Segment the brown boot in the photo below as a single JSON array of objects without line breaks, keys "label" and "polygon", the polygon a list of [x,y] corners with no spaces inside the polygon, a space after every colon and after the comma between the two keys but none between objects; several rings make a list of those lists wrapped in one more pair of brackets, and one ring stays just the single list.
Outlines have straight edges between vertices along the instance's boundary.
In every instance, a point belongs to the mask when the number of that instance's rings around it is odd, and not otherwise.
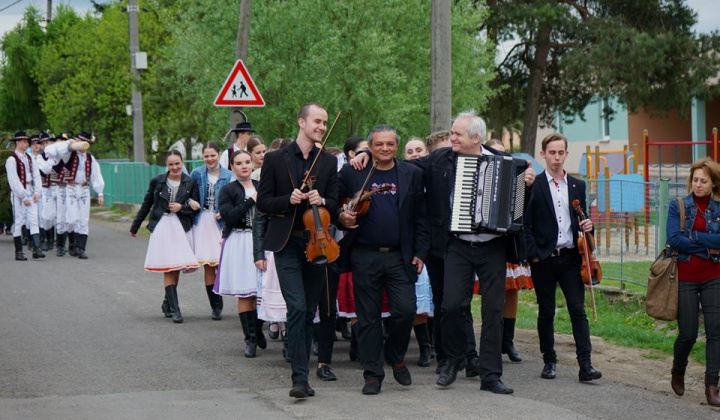
[{"label": "brown boot", "polygon": [[705,375],[705,393],[707,400],[708,405],[715,407],[720,407],[720,397],[718,391],[718,382],[720,378],[716,375]]},{"label": "brown boot", "polygon": [[676,394],[680,396],[684,395],[685,389],[684,379],[685,373],[685,368],[678,368],[674,367],[671,371],[672,376],[671,377],[671,386],[673,390]]}]

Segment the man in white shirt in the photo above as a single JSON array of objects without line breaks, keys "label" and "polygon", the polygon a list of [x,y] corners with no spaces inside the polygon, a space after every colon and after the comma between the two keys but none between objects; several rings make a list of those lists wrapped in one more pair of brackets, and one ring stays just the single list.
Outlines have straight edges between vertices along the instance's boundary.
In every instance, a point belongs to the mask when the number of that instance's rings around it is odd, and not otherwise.
[{"label": "man in white shirt", "polygon": [[229,169],[229,159],[235,151],[246,150],[247,144],[252,132],[256,132],[254,131],[250,122],[240,122],[231,132],[235,133],[237,137],[235,143],[222,153],[220,160],[220,166],[226,169]]}]

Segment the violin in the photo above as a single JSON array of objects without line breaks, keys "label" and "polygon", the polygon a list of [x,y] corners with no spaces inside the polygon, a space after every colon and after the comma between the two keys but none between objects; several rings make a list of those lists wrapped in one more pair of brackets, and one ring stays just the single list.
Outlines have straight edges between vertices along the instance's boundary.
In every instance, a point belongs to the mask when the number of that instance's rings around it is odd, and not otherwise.
[{"label": "violin", "polygon": [[[581,276],[583,283],[589,286],[591,298],[593,315],[594,321],[597,322],[597,317],[593,286],[599,284],[602,278],[602,269],[594,251],[594,245],[595,243],[593,235],[589,232],[584,232],[580,229],[578,241],[578,248],[582,258]],[[579,223],[587,218],[578,199],[572,201],[572,205],[577,214]]]},{"label": "violin", "polygon": [[[330,234],[329,229],[331,219],[329,211],[325,208],[317,205],[311,205],[311,208],[305,211],[303,215],[303,223],[306,229],[308,240],[306,247],[306,256],[308,261],[316,265],[323,265],[335,261],[339,256],[340,248],[334,236]],[[308,190],[312,190],[314,183],[314,176],[307,179]]]},{"label": "violin", "polygon": [[363,184],[359,191],[354,194],[352,198],[345,198],[340,201],[340,204],[343,209],[347,211],[352,211],[356,213],[356,217],[362,217],[368,214],[370,206],[370,202],[373,195],[387,191],[391,189],[391,185],[387,184],[384,184],[374,190],[371,191],[367,189],[371,177],[377,166],[377,162],[374,162],[372,167]]}]

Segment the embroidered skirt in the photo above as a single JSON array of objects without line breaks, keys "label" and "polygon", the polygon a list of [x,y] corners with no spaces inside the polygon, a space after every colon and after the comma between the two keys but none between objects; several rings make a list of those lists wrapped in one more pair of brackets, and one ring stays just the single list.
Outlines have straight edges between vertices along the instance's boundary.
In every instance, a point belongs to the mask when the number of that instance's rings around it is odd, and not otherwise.
[{"label": "embroidered skirt", "polygon": [[221,257],[213,290],[218,294],[242,298],[257,297],[261,290],[260,277],[253,261],[253,252],[252,233],[249,229],[241,231],[232,231],[222,244]]},{"label": "embroidered skirt", "polygon": [[211,211],[207,211],[203,210],[199,217],[198,223],[192,229],[193,234],[194,248],[195,255],[200,265],[217,266],[219,262],[222,242],[222,233],[215,218],[215,213]]},{"label": "embroidered skirt", "polygon": [[184,231],[182,224],[176,214],[172,213],[163,216],[158,222],[150,237],[148,245],[144,267],[146,271],[157,272],[167,272],[176,271],[191,272],[196,270],[200,267],[192,249],[192,233]]}]

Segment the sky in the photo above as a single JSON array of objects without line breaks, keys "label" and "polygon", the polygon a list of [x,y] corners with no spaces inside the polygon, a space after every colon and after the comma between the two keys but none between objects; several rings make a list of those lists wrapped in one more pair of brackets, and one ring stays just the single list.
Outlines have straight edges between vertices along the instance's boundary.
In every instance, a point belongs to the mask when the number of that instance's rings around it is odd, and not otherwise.
[{"label": "sky", "polygon": [[[720,12],[718,12],[718,0],[687,0],[687,4],[698,13],[698,22],[695,27],[696,32],[704,33],[720,29]],[[10,7],[6,10],[0,12],[0,38],[6,32],[12,29],[22,18],[23,13],[26,8],[31,5],[44,12],[47,4],[47,0],[21,0],[20,2]],[[91,4],[90,0],[53,0],[53,8],[60,4],[66,4],[83,13],[91,8]],[[18,0],[0,0],[0,9],[4,8]],[[97,3],[102,3],[106,1],[103,0],[96,0]]]}]

